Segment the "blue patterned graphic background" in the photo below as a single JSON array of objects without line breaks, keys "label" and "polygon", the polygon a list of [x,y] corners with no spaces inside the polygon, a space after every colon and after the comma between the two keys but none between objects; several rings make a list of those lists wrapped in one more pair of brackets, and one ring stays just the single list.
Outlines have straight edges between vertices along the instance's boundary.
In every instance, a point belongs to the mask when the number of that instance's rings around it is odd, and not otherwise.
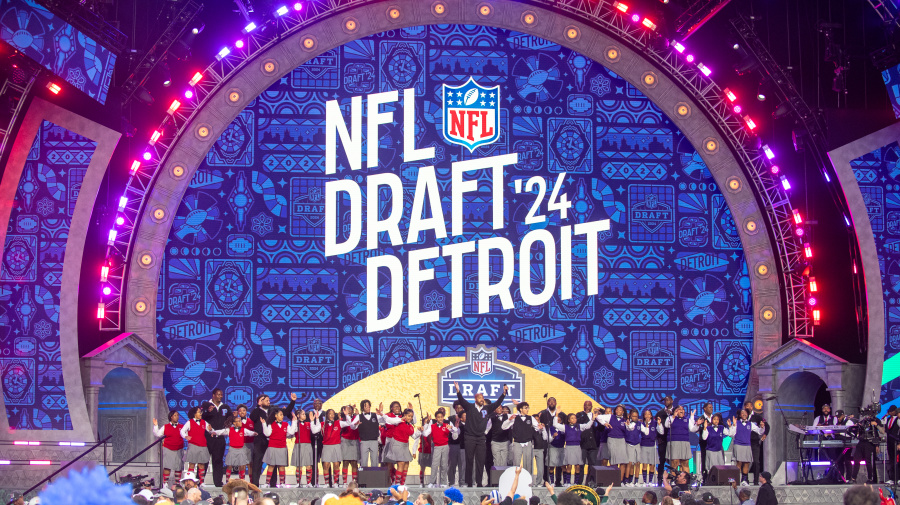
[{"label": "blue patterned graphic background", "polygon": [[[579,54],[533,36],[487,27],[439,25],[396,30],[361,39],[327,52],[291,72],[253,101],[222,134],[195,176],[174,221],[160,282],[157,331],[160,350],[173,361],[165,380],[169,406],[181,410],[208,397],[211,389],[221,385],[231,403],[247,402],[262,391],[284,403],[288,393],[328,396],[363,378],[400,363],[437,357],[464,356],[466,347],[484,343],[498,347],[498,358],[553,374],[604,403],[657,404],[664,394],[674,393],[684,403],[695,406],[709,399],[722,411],[739,404],[745,393],[753,340],[750,285],[738,233],[724,199],[699,155],[672,123],[648,98],[608,69]],[[612,230],[601,233],[599,295],[584,295],[586,254],[583,240],[574,242],[574,297],[534,307],[523,304],[514,280],[514,310],[504,310],[495,298],[488,314],[478,314],[475,292],[466,287],[463,318],[449,319],[450,280],[444,259],[435,260],[436,278],[422,285],[421,310],[443,310],[440,322],[410,327],[406,320],[388,331],[365,333],[366,245],[343,257],[324,257],[324,183],[336,176],[325,176],[325,101],[336,99],[349,109],[350,96],[415,87],[417,95],[416,147],[435,147],[436,159],[406,164],[402,159],[402,110],[393,103],[396,121],[380,129],[379,163],[401,177],[410,208],[418,167],[434,164],[448,217],[451,162],[517,151],[519,163],[506,169],[507,227],[499,231],[481,217],[492,198],[489,190],[466,196],[465,239],[505,236],[515,245],[532,229],[610,218]],[[446,142],[442,135],[441,84],[461,85],[471,76],[483,86],[501,85],[500,140],[470,152]],[[541,173],[552,185],[561,172],[567,173],[564,189],[573,205],[565,223],[553,212],[544,224],[522,225],[536,195],[512,192],[512,181]],[[394,247],[382,236],[382,250],[404,260],[409,249],[449,243],[428,233],[413,246]],[[339,166],[338,177],[354,177],[361,185],[371,170],[352,172]],[[534,284],[543,285],[543,262],[536,261],[530,273]],[[466,255],[464,277],[476,277],[476,256]],[[648,356],[665,356],[650,366],[635,365]],[[400,230],[406,236],[409,207]],[[314,368],[291,364],[316,361]]]},{"label": "blue patterned graphic background", "polygon": [[900,147],[896,141],[851,161],[851,167],[864,200],[874,237],[880,266],[885,307],[885,338],[883,382],[880,395],[881,405],[887,406],[896,402],[900,388],[900,379],[897,375],[896,357],[900,352]]},{"label": "blue patterned graphic background", "polygon": [[60,290],[65,250],[72,216],[86,170],[96,148],[96,143],[44,120],[29,153],[18,184],[0,265],[0,374],[9,424],[12,429],[72,429],[62,375],[60,344]]},{"label": "blue patterned graphic background", "polygon": [[101,103],[105,103],[116,60],[115,54],[32,0],[0,0],[0,38],[65,80]]},{"label": "blue patterned graphic background", "polygon": [[900,65],[882,71],[882,77],[888,92],[888,95],[891,102],[895,117],[900,118]]}]

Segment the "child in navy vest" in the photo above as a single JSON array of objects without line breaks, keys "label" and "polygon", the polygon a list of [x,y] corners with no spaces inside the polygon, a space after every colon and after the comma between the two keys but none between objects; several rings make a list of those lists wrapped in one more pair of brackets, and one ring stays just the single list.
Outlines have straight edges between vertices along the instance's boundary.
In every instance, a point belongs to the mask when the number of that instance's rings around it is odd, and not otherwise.
[{"label": "child in navy vest", "polygon": [[713,466],[725,464],[723,444],[724,439],[727,435],[727,430],[722,424],[722,418],[720,414],[714,414],[711,419],[711,423],[706,426],[702,432],[702,439],[706,441],[706,469],[707,473]]},{"label": "child in navy vest", "polygon": [[623,405],[617,405],[611,414],[600,415],[596,417],[597,422],[606,426],[608,433],[607,444],[610,454],[610,465],[619,467],[620,471],[620,478],[624,482],[628,465],[627,445],[625,441],[626,426],[627,420],[625,416],[626,412]]},{"label": "child in navy vest", "polygon": [[639,455],[641,436],[641,432],[639,428],[640,421],[638,412],[633,409],[629,412],[629,418],[626,424],[625,438],[626,446],[626,450],[628,462],[626,466],[626,471],[624,487],[635,487],[635,468],[639,466]]},{"label": "child in navy vest", "polygon": [[565,445],[562,464],[564,473],[563,476],[563,484],[567,486],[570,482],[570,473],[577,466],[582,464],[581,441],[581,433],[583,430],[590,429],[594,423],[594,412],[588,414],[588,422],[581,424],[577,424],[577,417],[575,413],[569,414],[565,426],[555,421],[554,426],[559,432],[564,439]]},{"label": "child in navy vest", "polygon": [[674,415],[666,419],[665,424],[669,431],[667,450],[667,457],[674,468],[681,467],[682,472],[689,472],[689,463],[692,458],[690,442],[690,433],[699,431],[699,426],[694,423],[695,412],[693,410],[689,419],[685,417],[685,411],[684,407],[679,405],[675,408]]},{"label": "child in navy vest", "polygon": [[748,474],[750,466],[753,461],[751,446],[751,434],[755,432],[760,435],[765,434],[765,426],[764,421],[761,421],[761,427],[748,420],[748,415],[747,411],[742,409],[740,412],[740,420],[733,417],[729,424],[729,429],[726,435],[734,437],[733,444],[733,457],[741,471],[742,477],[742,485],[748,485]]},{"label": "child in navy vest", "polygon": [[[643,411],[643,419],[640,427],[641,435],[640,448],[638,456],[640,467],[637,473],[643,476],[643,486],[649,486],[655,484],[655,472],[659,462],[657,443],[657,436],[664,433],[664,429],[662,424],[658,418],[654,418],[650,410]],[[642,468],[646,466],[646,473]]]}]

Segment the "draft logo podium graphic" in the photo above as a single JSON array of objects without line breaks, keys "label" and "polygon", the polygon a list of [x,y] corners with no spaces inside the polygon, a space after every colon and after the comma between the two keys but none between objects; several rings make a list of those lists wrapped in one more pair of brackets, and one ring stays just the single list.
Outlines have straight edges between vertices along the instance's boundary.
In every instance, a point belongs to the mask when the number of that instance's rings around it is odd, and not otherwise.
[{"label": "draft logo podium graphic", "polygon": [[497,348],[480,345],[476,347],[469,347],[466,351],[466,360],[443,368],[438,375],[438,391],[439,404],[450,406],[457,398],[454,382],[458,382],[464,398],[473,402],[476,394],[482,393],[488,402],[496,400],[503,392],[503,385],[508,386],[509,390],[506,400],[514,399],[522,402],[524,398],[524,381],[521,373],[517,368],[498,362],[496,358]]},{"label": "draft logo podium graphic", "polygon": [[488,87],[481,86],[470,77],[466,83],[460,86],[451,86],[443,83],[443,135],[448,142],[464,146],[471,152],[478,147],[496,142],[499,138],[500,102],[500,86]]}]

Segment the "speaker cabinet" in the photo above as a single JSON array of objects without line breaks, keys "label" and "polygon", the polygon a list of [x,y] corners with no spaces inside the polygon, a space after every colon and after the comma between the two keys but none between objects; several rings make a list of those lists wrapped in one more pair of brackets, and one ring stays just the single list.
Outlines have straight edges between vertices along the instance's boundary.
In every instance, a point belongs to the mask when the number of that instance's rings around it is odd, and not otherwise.
[{"label": "speaker cabinet", "polygon": [[737,466],[723,465],[715,465],[709,469],[707,478],[704,484],[711,486],[729,486],[730,484],[729,479],[733,479],[736,482],[740,483],[740,472]]},{"label": "speaker cabinet", "polygon": [[596,487],[601,487],[605,488],[611,484],[615,487],[621,487],[621,476],[620,471],[617,467],[607,466],[593,466],[592,469],[594,482]]},{"label": "speaker cabinet", "polygon": [[360,488],[379,489],[385,489],[391,486],[390,477],[390,471],[388,467],[384,466],[380,466],[376,467],[360,467],[358,471],[358,483]]}]

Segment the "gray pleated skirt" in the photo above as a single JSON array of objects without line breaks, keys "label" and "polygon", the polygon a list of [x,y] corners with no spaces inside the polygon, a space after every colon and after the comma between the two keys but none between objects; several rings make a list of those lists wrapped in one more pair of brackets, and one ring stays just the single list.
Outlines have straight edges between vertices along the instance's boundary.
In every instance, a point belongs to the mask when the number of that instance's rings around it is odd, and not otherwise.
[{"label": "gray pleated skirt", "polygon": [[418,454],[418,459],[417,457],[418,464],[422,467],[432,467],[432,453],[425,453],[423,452]]},{"label": "gray pleated skirt", "polygon": [[381,455],[381,459],[383,463],[395,463],[395,461],[390,458],[390,454],[392,445],[394,444],[394,440],[390,437],[386,437],[385,442],[382,448]]},{"label": "gray pleated skirt", "polygon": [[313,458],[312,445],[309,443],[301,443],[299,444],[295,444],[292,454],[291,461],[291,465],[297,467],[305,467],[312,466],[314,462]]},{"label": "gray pleated skirt", "polygon": [[332,445],[323,445],[320,461],[324,463],[334,463],[343,461],[342,452],[341,445],[337,444]]},{"label": "gray pleated skirt", "polygon": [[170,450],[164,447],[163,450],[163,467],[176,471],[181,471],[184,465],[183,455],[184,451],[182,450]]},{"label": "gray pleated skirt", "polygon": [[608,439],[607,443],[610,453],[610,465],[616,466],[617,465],[629,463],[626,446],[628,446],[623,438],[611,438]]},{"label": "gray pleated skirt", "polygon": [[226,466],[234,466],[241,467],[250,464],[251,455],[249,446],[245,444],[243,447],[239,448],[229,447],[228,452],[225,457],[224,464]]},{"label": "gray pleated skirt", "polygon": [[753,458],[751,448],[749,445],[739,445],[735,443],[733,446],[733,457],[736,462],[743,463],[753,463]]},{"label": "gray pleated skirt", "polygon": [[351,440],[342,438],[340,446],[341,448],[342,460],[347,461],[358,461],[360,458],[360,446],[358,440]]},{"label": "gray pleated skirt", "polygon": [[656,446],[640,446],[638,457],[638,462],[642,464],[657,465],[659,464],[658,457],[658,450]]},{"label": "gray pleated skirt", "polygon": [[639,463],[640,445],[633,445],[626,443],[626,452],[627,458],[629,463]]},{"label": "gray pleated skirt", "polygon": [[551,447],[549,449],[549,453],[548,466],[553,467],[559,467],[564,466],[564,448]]},{"label": "gray pleated skirt", "polygon": [[607,443],[599,443],[598,446],[598,454],[597,459],[602,461],[603,460],[610,460],[610,451]]},{"label": "gray pleated skirt", "polygon": [[690,442],[684,441],[669,441],[667,447],[667,458],[670,460],[689,460],[692,458]]},{"label": "gray pleated skirt", "polygon": [[384,459],[393,462],[409,462],[413,460],[412,455],[409,449],[409,445],[397,441],[393,439],[389,439],[390,443],[386,446]]},{"label": "gray pleated skirt", "polygon": [[188,448],[184,456],[184,462],[191,464],[207,464],[210,459],[208,448],[204,446],[199,446],[192,444],[188,444]]},{"label": "gray pleated skirt", "polygon": [[272,466],[285,467],[289,464],[287,448],[278,448],[268,447],[263,458],[263,462],[268,465]]},{"label": "gray pleated skirt", "polygon": [[574,465],[581,465],[583,461],[581,448],[580,445],[566,445],[564,449],[564,457],[563,466]]},{"label": "gray pleated skirt", "polygon": [[722,465],[726,465],[725,460],[724,451],[712,451],[706,450],[706,470],[710,470],[713,466]]}]

